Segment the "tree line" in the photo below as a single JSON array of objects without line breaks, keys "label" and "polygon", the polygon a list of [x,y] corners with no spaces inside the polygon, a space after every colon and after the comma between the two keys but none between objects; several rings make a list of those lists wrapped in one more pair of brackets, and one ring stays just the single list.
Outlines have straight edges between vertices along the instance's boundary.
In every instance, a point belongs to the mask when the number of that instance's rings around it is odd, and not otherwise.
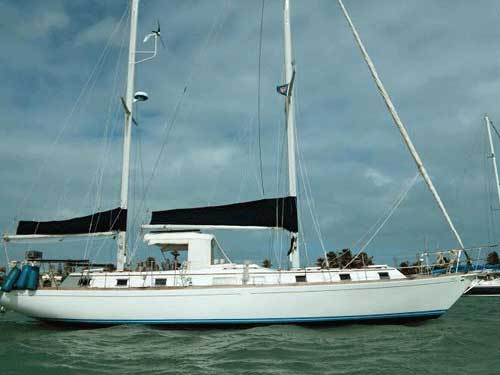
[{"label": "tree line", "polygon": [[[326,255],[326,259],[322,257],[317,258],[315,265],[323,269],[332,268],[362,268],[368,266],[373,265],[373,257],[369,256],[366,252],[362,252],[355,256],[354,256],[349,248],[346,248],[336,252],[334,251],[329,251]],[[272,266],[270,259],[264,259],[261,266],[268,268]]]},{"label": "tree line", "polygon": [[[339,251],[329,251],[326,255],[326,259],[322,257],[317,258],[315,265],[323,269],[330,268],[361,268],[373,265],[373,257],[369,256],[366,252],[361,252],[355,258],[349,248],[346,248]],[[415,274],[419,272],[419,268],[423,266],[422,261],[411,262],[407,260],[400,263],[398,267],[402,273],[406,275]],[[500,265],[500,259],[499,254],[495,251],[488,253],[485,265]],[[449,265],[450,260],[444,256],[441,263],[434,268],[443,268]],[[261,265],[267,268],[271,268],[273,263],[267,258],[262,261]]]}]

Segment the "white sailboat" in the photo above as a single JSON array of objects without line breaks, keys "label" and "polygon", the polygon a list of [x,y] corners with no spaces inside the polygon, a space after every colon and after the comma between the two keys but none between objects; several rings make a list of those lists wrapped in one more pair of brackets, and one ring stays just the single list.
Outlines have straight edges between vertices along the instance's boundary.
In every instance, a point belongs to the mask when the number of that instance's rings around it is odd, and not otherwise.
[{"label": "white sailboat", "polygon": [[[465,295],[484,296],[500,296],[500,275],[498,271],[490,270],[486,270],[486,272],[481,272],[480,279],[476,282],[474,286],[467,291]],[[495,185],[496,197],[500,208],[500,182],[493,139],[492,134],[492,129],[496,130],[488,115],[484,115],[484,120],[488,142],[489,148],[489,153],[488,158],[491,159]]]},{"label": "white sailboat", "polygon": [[[163,251],[187,251],[187,261],[179,268],[133,272],[127,269],[127,217],[130,150],[134,103],[134,77],[137,60],[136,35],[139,0],[131,0],[131,21],[127,89],[125,102],[125,121],[120,208],[64,221],[40,222],[20,221],[16,234],[4,236],[4,241],[15,241],[78,236],[117,236],[117,258],[116,271],[88,270],[72,273],[58,287],[44,287],[19,281],[25,271],[25,278],[31,276],[37,265],[36,256],[25,262],[26,270],[10,273],[0,297],[0,304],[8,309],[48,322],[74,324],[124,324],[211,325],[290,323],[327,323],[349,321],[377,321],[437,318],[446,312],[471,285],[472,279],[469,275],[454,274],[408,278],[395,268],[383,265],[354,269],[304,267],[300,266],[297,213],[296,156],[293,83],[295,74],[292,50],[289,0],[283,0],[284,24],[285,80],[284,90],[288,146],[289,196],[221,206],[180,209],[153,212],[151,222],[142,228],[147,232],[143,240],[150,246],[157,246]],[[199,232],[208,229],[236,229],[249,230],[287,230],[291,238],[289,270],[274,270],[251,264],[235,264],[224,253],[221,257],[215,235]],[[423,177],[457,240],[461,254],[463,244],[424,166],[382,84],[341,0],[338,1],[379,89]],[[135,94],[137,100],[145,99],[144,93]],[[150,37],[159,38],[159,30]],[[17,289],[12,287],[17,277]]]}]

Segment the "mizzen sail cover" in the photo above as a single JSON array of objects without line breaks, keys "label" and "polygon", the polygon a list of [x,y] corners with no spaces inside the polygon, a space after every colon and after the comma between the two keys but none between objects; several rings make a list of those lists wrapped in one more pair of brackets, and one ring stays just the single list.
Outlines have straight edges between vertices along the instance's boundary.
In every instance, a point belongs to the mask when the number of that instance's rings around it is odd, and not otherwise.
[{"label": "mizzen sail cover", "polygon": [[16,235],[61,235],[84,234],[91,234],[105,232],[122,231],[126,231],[127,215],[127,209],[116,208],[111,210],[99,212],[87,216],[58,221],[47,221],[43,222],[37,221],[20,221],[17,228]]},{"label": "mizzen sail cover", "polygon": [[152,212],[151,225],[191,225],[236,226],[282,228],[294,233],[298,231],[297,209],[296,204],[296,197],[287,196],[289,197],[272,198],[226,205],[156,211]]}]

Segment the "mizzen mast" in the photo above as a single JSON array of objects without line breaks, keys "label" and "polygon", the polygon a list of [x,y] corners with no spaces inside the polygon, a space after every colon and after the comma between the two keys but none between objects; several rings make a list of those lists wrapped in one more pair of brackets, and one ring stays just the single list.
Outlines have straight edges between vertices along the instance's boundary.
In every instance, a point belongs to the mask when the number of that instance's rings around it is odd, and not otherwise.
[{"label": "mizzen mast", "polygon": [[[125,102],[125,122],[124,127],[123,152],[121,186],[120,207],[123,210],[127,210],[128,204],[129,179],[130,169],[131,135],[133,116],[134,86],[136,57],[136,42],[138,11],[138,6],[139,0],[132,0],[131,5],[131,13],[129,50],[128,65],[127,82]],[[117,246],[117,270],[122,272],[127,261],[127,234],[125,230],[118,233]]]},{"label": "mizzen mast", "polygon": [[[289,190],[289,196],[297,198],[297,183],[296,160],[296,141],[295,118],[295,114],[293,90],[293,84],[295,72],[294,67],[293,50],[291,33],[290,14],[290,9],[289,0],[284,0],[284,49],[285,81],[288,86],[285,101],[286,124],[287,134],[288,166]],[[297,233],[292,233],[292,243],[289,256],[290,263],[292,268],[300,268],[300,263],[299,245],[298,242]]]},{"label": "mizzen mast", "polygon": [[[405,143],[416,164],[419,171],[442,213],[449,227],[460,247],[462,250],[464,247],[463,242],[450,217],[423,163],[406,130],[406,129],[381,80],[370,57],[367,52],[355,27],[342,1],[343,0],[338,0],[338,2],[361,52],[379,91],[382,96],[395,124],[400,132]],[[465,255],[469,258],[466,252]]]}]

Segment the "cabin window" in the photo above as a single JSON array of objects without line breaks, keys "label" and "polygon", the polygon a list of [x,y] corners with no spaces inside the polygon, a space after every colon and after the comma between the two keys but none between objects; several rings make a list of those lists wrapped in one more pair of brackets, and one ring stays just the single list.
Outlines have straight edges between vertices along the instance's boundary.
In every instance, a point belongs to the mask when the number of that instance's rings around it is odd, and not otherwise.
[{"label": "cabin window", "polygon": [[349,274],[339,274],[340,280],[343,281],[351,280],[351,275]]},{"label": "cabin window", "polygon": [[166,286],[167,282],[166,278],[159,278],[155,279],[155,286]]},{"label": "cabin window", "polygon": [[379,273],[379,277],[381,280],[386,279],[390,279],[390,276],[388,272],[379,272],[378,275]]},{"label": "cabin window", "polygon": [[128,284],[128,279],[117,279],[116,282],[116,286],[127,286]]},{"label": "cabin window", "polygon": [[306,282],[306,276],[304,275],[297,275],[296,277],[295,275],[296,282]]}]

